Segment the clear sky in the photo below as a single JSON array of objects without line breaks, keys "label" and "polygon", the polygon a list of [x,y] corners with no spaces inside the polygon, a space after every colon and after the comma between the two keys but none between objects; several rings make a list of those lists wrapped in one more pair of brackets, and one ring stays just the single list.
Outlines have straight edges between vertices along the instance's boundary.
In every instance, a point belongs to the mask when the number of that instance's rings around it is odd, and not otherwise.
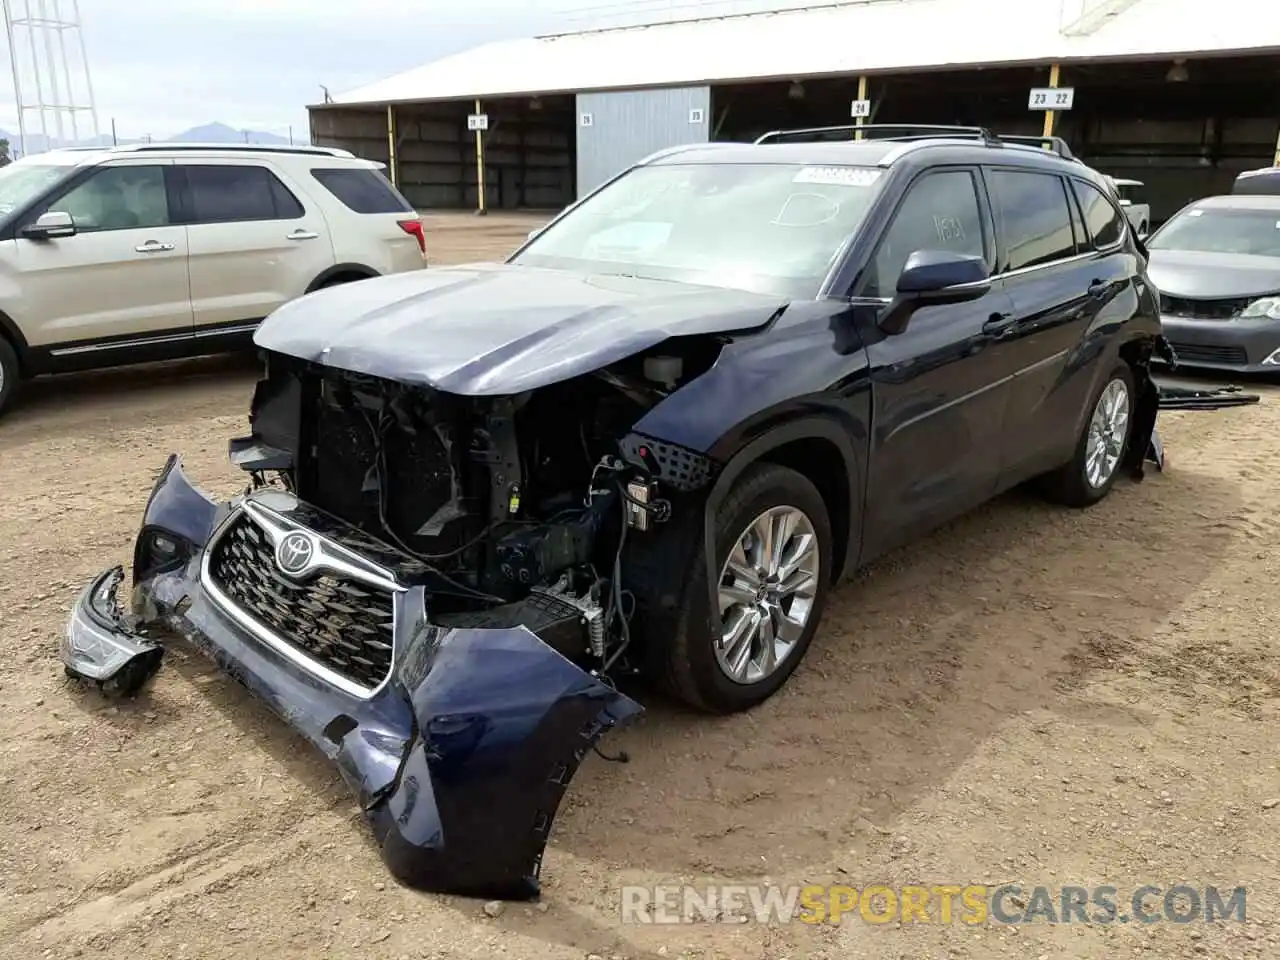
[{"label": "clear sky", "polygon": [[[590,18],[611,15],[636,5],[637,0],[78,0],[102,133],[109,132],[113,116],[120,137],[167,136],[209,121],[285,135],[292,124],[296,134],[306,136],[306,105],[322,100],[321,83],[335,94],[489,40],[528,35],[554,28],[579,29]],[[18,118],[8,62],[0,78],[0,127],[16,132]],[[676,0],[638,0],[640,8],[653,9]],[[31,62],[23,45],[18,60],[20,66]],[[72,0],[57,0],[63,11],[70,12]],[[12,0],[20,12],[26,0]],[[51,12],[54,0],[43,0]],[[87,117],[80,134],[87,135]]]}]

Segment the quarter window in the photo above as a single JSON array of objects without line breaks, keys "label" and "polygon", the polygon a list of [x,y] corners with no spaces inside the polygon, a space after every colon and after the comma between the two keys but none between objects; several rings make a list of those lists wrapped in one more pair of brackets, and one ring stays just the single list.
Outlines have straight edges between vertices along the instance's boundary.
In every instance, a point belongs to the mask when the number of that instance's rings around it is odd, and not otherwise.
[{"label": "quarter window", "polygon": [[980,210],[974,178],[968,170],[927,173],[910,187],[870,264],[861,296],[887,298],[892,296],[907,259],[912,253],[920,250],[945,251],[982,257],[986,255]]},{"label": "quarter window", "polygon": [[296,219],[305,215],[301,203],[271,171],[261,166],[241,164],[224,165],[185,165],[179,168],[184,171],[188,185],[191,207],[191,220],[195,223],[214,223]]},{"label": "quarter window", "polygon": [[1123,217],[1107,197],[1093,185],[1073,179],[1072,184],[1084,215],[1084,219],[1089,233],[1092,237],[1094,246],[1099,249],[1106,248],[1120,241],[1123,235]]},{"label": "quarter window", "polygon": [[346,169],[318,168],[311,171],[313,177],[350,210],[359,214],[412,213],[413,209],[384,176],[379,171],[367,169]]},{"label": "quarter window", "polygon": [[1005,261],[1001,271],[1015,270],[1042,265],[1075,255],[1075,241],[1067,198],[1061,178],[1055,175],[1020,171],[996,170],[989,173],[998,228],[1004,241]]},{"label": "quarter window", "polygon": [[79,232],[95,232],[128,229],[153,228],[171,223],[163,167],[156,165],[123,165],[100,168],[57,200],[49,204],[48,210],[70,214]]}]

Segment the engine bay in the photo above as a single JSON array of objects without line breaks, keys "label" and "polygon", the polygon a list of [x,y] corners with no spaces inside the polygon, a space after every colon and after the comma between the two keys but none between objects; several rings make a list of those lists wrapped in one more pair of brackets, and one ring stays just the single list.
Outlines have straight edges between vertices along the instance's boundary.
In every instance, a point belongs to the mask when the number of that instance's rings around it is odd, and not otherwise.
[{"label": "engine bay", "polygon": [[607,670],[628,650],[637,601],[625,573],[629,541],[671,520],[682,493],[666,490],[642,458],[624,456],[621,442],[650,408],[715,362],[720,346],[692,340],[677,350],[652,351],[584,376],[514,396],[462,397],[268,354],[267,372],[256,389],[251,416],[252,436],[231,441],[231,459],[252,475],[254,485],[281,484],[307,503],[355,527],[412,560],[431,599],[430,620],[441,627],[499,627],[524,625],[565,656]]}]

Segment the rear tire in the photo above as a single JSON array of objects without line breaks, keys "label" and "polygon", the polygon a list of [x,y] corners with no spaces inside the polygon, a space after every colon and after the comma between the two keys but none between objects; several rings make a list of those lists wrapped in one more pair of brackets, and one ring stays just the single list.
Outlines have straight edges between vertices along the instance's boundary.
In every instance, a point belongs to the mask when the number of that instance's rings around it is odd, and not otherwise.
[{"label": "rear tire", "polygon": [[[681,615],[673,637],[662,639],[660,680],[671,693],[695,709],[723,715],[753,708],[772,696],[796,670],[819,627],[830,583],[832,567],[832,538],[827,507],[817,488],[802,474],[781,466],[758,462],[745,470],[718,508],[715,522],[716,570],[722,570],[719,593],[721,611],[708,611],[705,555],[699,530]],[[768,541],[779,543],[772,566],[762,547]],[[728,569],[731,553],[735,555],[734,569]],[[735,677],[733,664],[743,665]],[[738,553],[745,541],[751,548]],[[728,596],[736,598],[725,607]]]},{"label": "rear tire", "polygon": [[0,416],[4,415],[15,399],[18,392],[21,371],[16,353],[11,345],[4,337],[0,335]]},{"label": "rear tire", "polygon": [[1136,404],[1135,382],[1131,368],[1124,362],[1114,368],[1094,394],[1071,461],[1044,479],[1044,491],[1049,498],[1064,505],[1079,508],[1091,506],[1106,497],[1119,477],[1130,444]]}]

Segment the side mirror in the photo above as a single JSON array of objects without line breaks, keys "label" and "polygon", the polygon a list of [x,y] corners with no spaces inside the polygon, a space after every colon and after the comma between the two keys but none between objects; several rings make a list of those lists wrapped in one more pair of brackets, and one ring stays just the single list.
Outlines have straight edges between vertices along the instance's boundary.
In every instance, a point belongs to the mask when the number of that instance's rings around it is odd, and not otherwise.
[{"label": "side mirror", "polygon": [[21,235],[29,239],[38,240],[47,240],[74,236],[78,232],[75,223],[70,213],[55,211],[51,211],[43,214],[33,223],[22,228]]},{"label": "side mirror", "polygon": [[894,334],[903,332],[915,310],[923,306],[965,303],[986,296],[992,286],[988,267],[984,257],[941,251],[919,250],[909,254],[897,284],[897,295],[881,317],[879,325],[884,332]]}]

